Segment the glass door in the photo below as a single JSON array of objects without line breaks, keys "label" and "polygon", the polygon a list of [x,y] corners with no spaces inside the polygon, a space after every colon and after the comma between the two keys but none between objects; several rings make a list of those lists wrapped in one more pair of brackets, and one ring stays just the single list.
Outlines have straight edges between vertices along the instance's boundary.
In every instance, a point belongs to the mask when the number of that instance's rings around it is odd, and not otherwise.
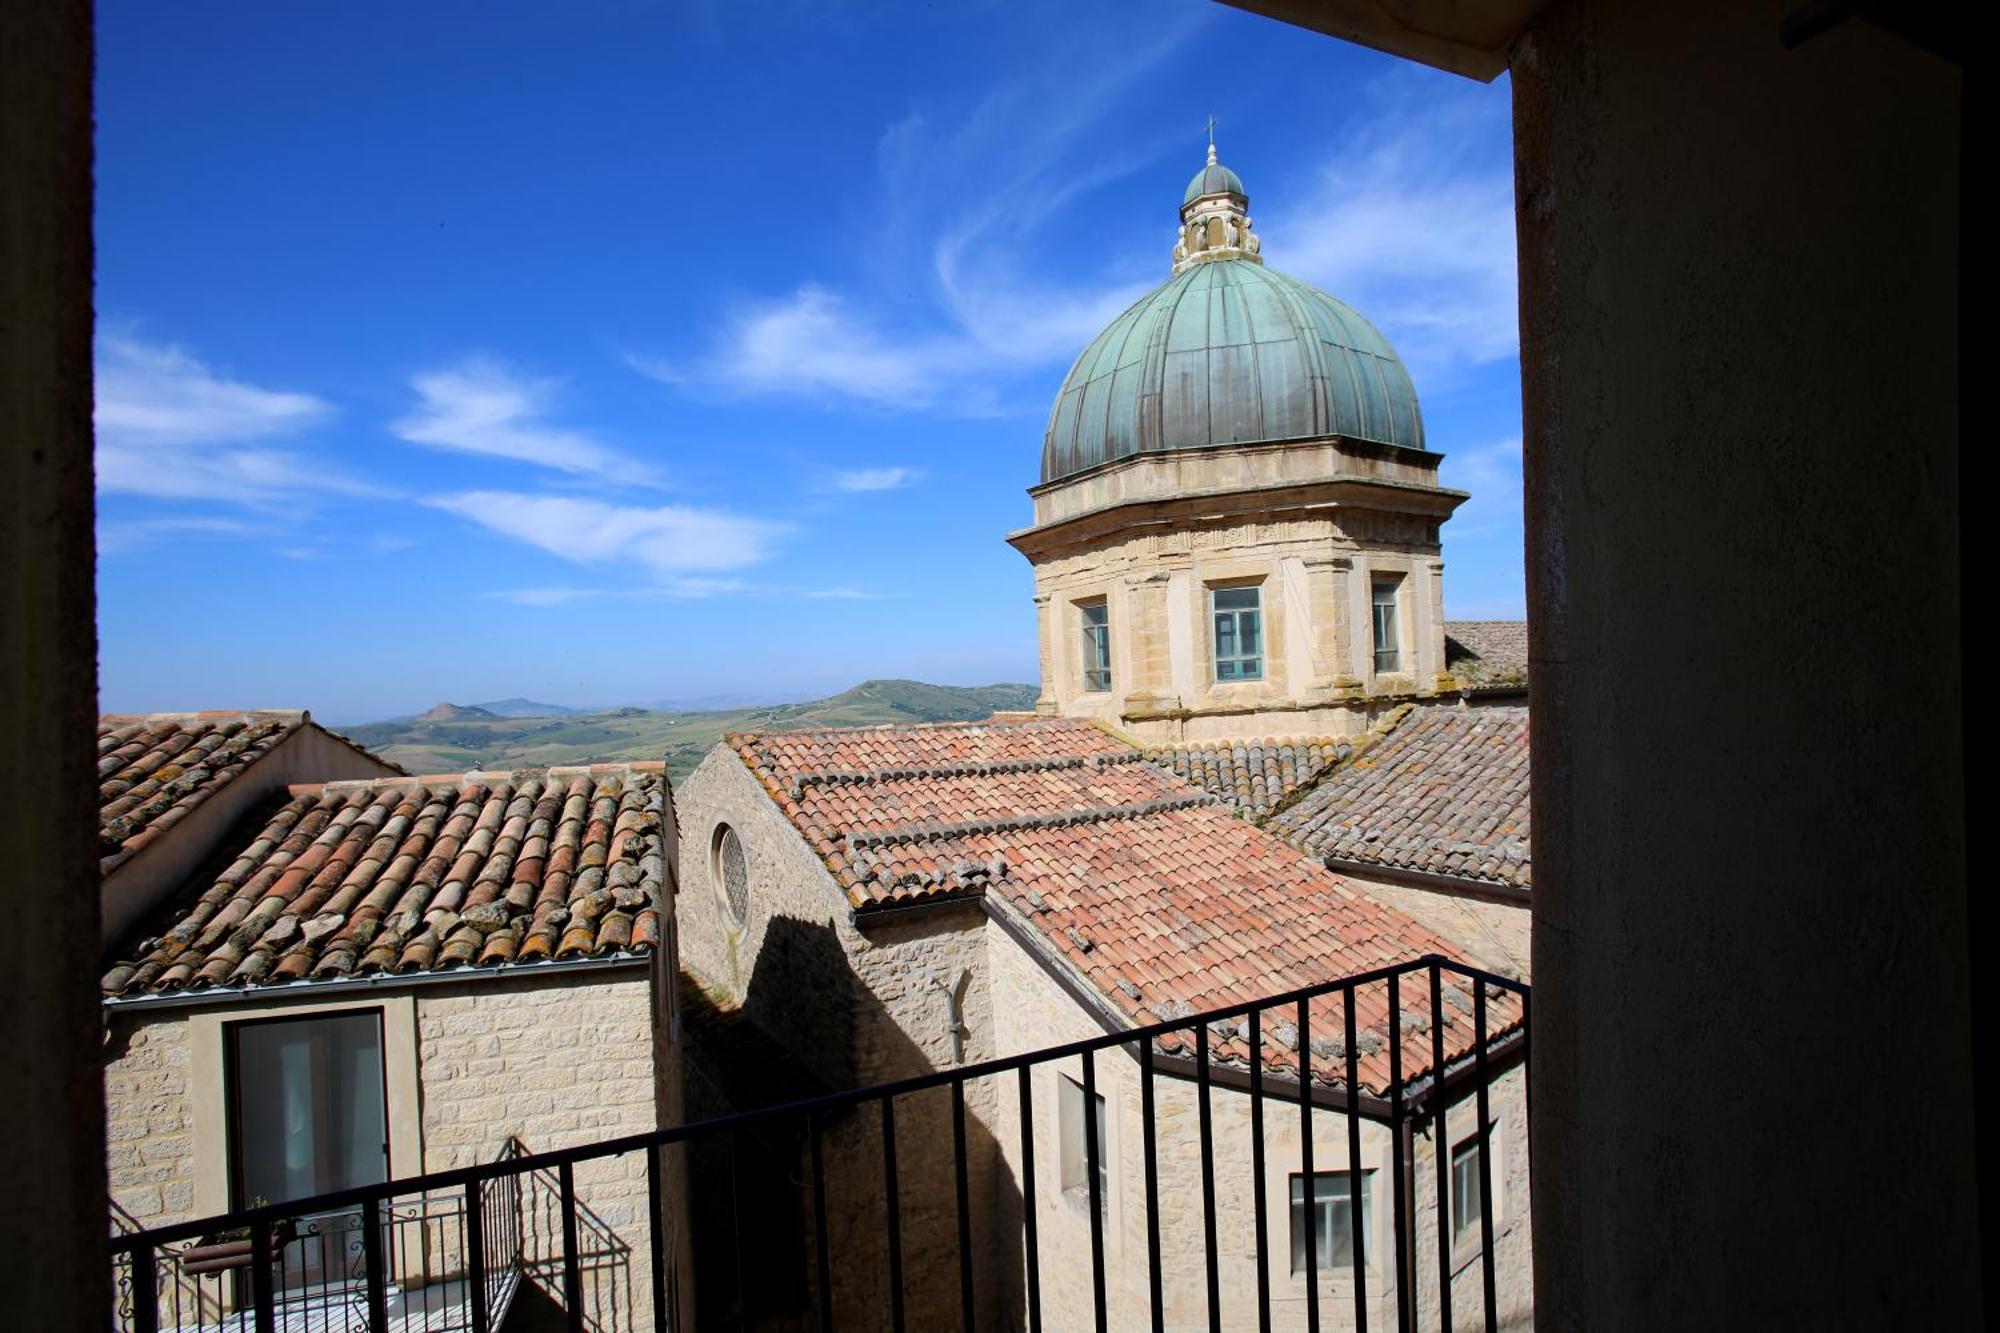
[{"label": "glass door", "polygon": [[[232,1122],[232,1183],[237,1207],[285,1202],[389,1179],[381,1012],[374,1009],[304,1018],[247,1022],[231,1026]],[[302,1219],[278,1252],[281,1288],[336,1285],[359,1278],[363,1265],[358,1213],[350,1210]]]}]

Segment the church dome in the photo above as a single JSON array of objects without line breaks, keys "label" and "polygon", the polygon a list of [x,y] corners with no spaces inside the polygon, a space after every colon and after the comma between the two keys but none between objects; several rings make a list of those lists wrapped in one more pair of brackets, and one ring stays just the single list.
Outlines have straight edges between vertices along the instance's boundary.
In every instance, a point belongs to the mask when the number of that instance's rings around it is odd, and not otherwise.
[{"label": "church dome", "polygon": [[[1424,434],[1414,386],[1400,359],[1379,332],[1351,307],[1305,282],[1264,268],[1240,183],[1232,172],[1215,164],[1212,157],[1184,203],[1175,275],[1121,314],[1079,355],[1057,394],[1045,437],[1041,477],[1046,484],[1134,454],[1220,445],[1340,437],[1422,449]],[[1233,185],[1217,193],[1204,184],[1212,171],[1225,172]]]}]

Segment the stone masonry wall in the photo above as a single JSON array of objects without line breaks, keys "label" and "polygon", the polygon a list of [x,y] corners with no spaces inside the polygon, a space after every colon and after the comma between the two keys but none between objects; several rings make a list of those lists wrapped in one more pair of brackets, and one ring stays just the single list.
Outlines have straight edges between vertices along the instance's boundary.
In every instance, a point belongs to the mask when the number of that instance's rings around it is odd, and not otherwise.
[{"label": "stone masonry wall", "polygon": [[185,1015],[173,1012],[139,1022],[114,1024],[104,1076],[107,1118],[106,1149],[111,1199],[141,1227],[162,1225],[191,1216],[194,1206],[194,1147],[188,1101],[189,1053]]},{"label": "stone masonry wall", "polygon": [[1409,916],[1462,948],[1468,961],[1479,967],[1524,981],[1530,977],[1530,903],[1505,902],[1460,895],[1386,879],[1373,878],[1342,867],[1338,874],[1367,896]]},{"label": "stone masonry wall", "polygon": [[[653,1129],[657,1093],[652,1058],[652,983],[646,969],[524,984],[478,984],[419,991],[418,1019],[423,1095],[423,1140],[426,1171],[444,1170],[492,1159],[506,1136],[518,1137],[530,1152],[555,1150]],[[645,1156],[636,1153],[608,1161],[580,1163],[575,1169],[587,1317],[592,1327],[642,1332],[651,1329],[649,1248],[652,1234],[646,1203]],[[523,1198],[529,1275],[554,1299],[561,1300],[562,1233],[557,1179],[533,1176]]]},{"label": "stone masonry wall", "polygon": [[[834,880],[734,753],[718,746],[675,792],[682,838],[679,921],[683,965],[701,981],[741,1008],[830,1088],[847,1088],[885,1082],[988,1057],[992,1019],[986,984],[984,915],[977,902],[887,919],[860,930]],[[957,1319],[957,1224],[950,1097],[940,1091],[903,1099],[896,1106],[900,1212],[908,1319],[912,1327],[947,1325]],[[824,1147],[836,1322],[875,1327],[887,1317],[887,1259],[880,1117],[871,1106],[827,1125]],[[990,1132],[990,1090],[974,1088],[968,1096],[968,1166],[976,1251],[990,1250],[995,1153]],[[735,921],[716,882],[712,853],[717,830],[725,824],[737,831],[749,864],[749,907],[742,922]],[[980,1288],[981,1307],[997,1297],[997,1289]],[[732,1279],[697,1273],[696,1282]]]},{"label": "stone masonry wall", "polygon": [[[1136,1052],[1100,1054],[1095,1079],[1107,1113],[1106,1288],[1112,1328],[1144,1328],[1148,1322],[1148,1268],[1140,1082]],[[1154,1084],[1166,1326],[1188,1330],[1208,1328],[1200,1164],[1198,1090],[1190,1079],[1159,1074]],[[1087,1327],[1091,1320],[1092,1266],[1086,1195],[1062,1189],[1059,1077],[1081,1080],[1080,1062],[1041,1068],[1032,1077],[1042,1316],[1047,1327]],[[1210,1092],[1221,1303],[1224,1327],[1254,1325],[1257,1308],[1253,1178],[1248,1094],[1218,1085]],[[1521,1070],[1500,1078],[1490,1094],[1496,1122],[1496,1271],[1502,1327],[1531,1325],[1532,1275],[1528,1257],[1526,1124]],[[1103,1029],[997,924],[990,927],[996,1054],[1008,1054],[1100,1034]],[[1268,1274],[1274,1328],[1306,1327],[1305,1279],[1290,1272],[1289,1179],[1301,1166],[1298,1104],[1266,1097],[1265,1166]],[[1394,1326],[1391,1140],[1386,1127],[1362,1124],[1362,1167],[1375,1170],[1367,1246],[1370,1326]],[[1421,1135],[1414,1150],[1418,1327],[1437,1328],[1434,1155]],[[997,1100],[995,1123],[1000,1149],[1001,1235],[1019,1237],[1022,1191],[1019,1104],[1011,1088]],[[1315,1171],[1341,1171],[1347,1164],[1347,1121],[1340,1112],[1316,1110],[1313,1117]],[[1468,1328],[1481,1306],[1477,1248],[1453,1252],[1455,1326]],[[1352,1280],[1344,1273],[1319,1276],[1321,1327],[1353,1327]],[[998,1253],[1013,1325],[1025,1322],[1025,1266],[1018,1242]],[[1460,1143],[1475,1122],[1470,1098],[1447,1109],[1447,1130]]]},{"label": "stone masonry wall", "polygon": [[[418,1117],[422,1162],[396,1163],[398,1173],[443,1170],[493,1159],[508,1135],[518,1136],[531,1152],[571,1146],[654,1128],[660,1096],[655,1074],[651,968],[644,967],[513,980],[483,978],[403,992],[416,998],[418,1107],[390,1104],[391,1130]],[[112,1200],[140,1226],[162,1225],[196,1216],[196,1171],[226,1161],[225,1125],[197,1124],[196,1103],[220,1106],[220,1090],[193,1088],[190,1009],[174,1009],[113,1019],[104,1075]],[[580,1233],[586,1257],[586,1307],[593,1328],[641,1331],[651,1328],[648,1226],[643,1158],[577,1167],[578,1196],[588,1210]],[[527,1252],[533,1279],[559,1297],[561,1230],[555,1179],[534,1179],[523,1192]],[[427,1259],[413,1247],[403,1275],[455,1276],[459,1243],[456,1221],[425,1223],[431,1248]],[[382,1000],[357,992],[352,1009],[379,1007]],[[456,1204],[439,1201],[431,1211],[448,1213]]]}]

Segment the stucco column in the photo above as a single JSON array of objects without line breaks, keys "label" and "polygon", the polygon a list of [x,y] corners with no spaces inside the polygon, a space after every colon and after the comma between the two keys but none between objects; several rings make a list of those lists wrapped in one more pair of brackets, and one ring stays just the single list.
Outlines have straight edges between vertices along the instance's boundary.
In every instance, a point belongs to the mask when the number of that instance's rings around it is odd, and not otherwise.
[{"label": "stucco column", "polygon": [[1128,576],[1123,583],[1125,614],[1128,630],[1125,636],[1128,680],[1120,689],[1130,704],[1157,705],[1172,693],[1172,674],[1168,630],[1170,573],[1163,569],[1154,569],[1143,574]]},{"label": "stucco column", "polygon": [[1787,51],[1778,38],[1786,7],[1702,0],[1672,6],[1556,0],[1514,51],[1533,763],[1533,1212],[1538,1328],[1982,1328],[1981,1190],[1975,1137],[1961,624],[1959,365],[1962,71],[1857,15]]},{"label": "stucco column", "polygon": [[1445,670],[1444,625],[1444,561],[1430,559],[1421,565],[1423,580],[1412,603],[1422,608],[1416,627],[1418,656],[1417,684],[1422,690],[1439,688],[1439,678]]},{"label": "stucco column", "polygon": [[1051,594],[1039,591],[1034,597],[1036,616],[1040,693],[1035,706],[1037,714],[1056,715],[1061,712],[1061,701],[1056,685],[1051,601]]},{"label": "stucco column", "polygon": [[1314,642],[1315,687],[1331,689],[1353,688],[1360,683],[1353,673],[1350,643],[1352,631],[1347,584],[1353,567],[1353,559],[1344,555],[1309,556],[1304,559]]},{"label": "stucco column", "polygon": [[5,1323],[20,1329],[98,1330],[111,1327],[99,970],[92,432],[92,6],[80,0],[0,5],[0,337],[0,714],[0,843],[8,849],[0,900],[16,939],[0,982],[0,1049],[7,1053],[7,1094],[0,1098],[0,1247],[8,1274]]}]

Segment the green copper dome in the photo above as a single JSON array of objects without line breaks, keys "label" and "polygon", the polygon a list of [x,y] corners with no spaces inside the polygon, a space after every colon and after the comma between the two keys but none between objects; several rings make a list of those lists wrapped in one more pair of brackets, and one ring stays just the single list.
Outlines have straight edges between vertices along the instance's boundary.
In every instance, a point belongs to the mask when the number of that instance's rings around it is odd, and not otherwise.
[{"label": "green copper dome", "polygon": [[1134,454],[1226,444],[1335,436],[1421,449],[1425,441],[1413,383],[1399,358],[1377,330],[1346,304],[1302,281],[1270,271],[1250,257],[1220,257],[1192,263],[1124,312],[1079,355],[1057,395],[1045,438],[1041,475],[1046,484]]},{"label": "green copper dome", "polygon": [[1233,170],[1211,160],[1189,183],[1183,199],[1184,206],[1205,195],[1228,194],[1247,197],[1243,182]]}]

